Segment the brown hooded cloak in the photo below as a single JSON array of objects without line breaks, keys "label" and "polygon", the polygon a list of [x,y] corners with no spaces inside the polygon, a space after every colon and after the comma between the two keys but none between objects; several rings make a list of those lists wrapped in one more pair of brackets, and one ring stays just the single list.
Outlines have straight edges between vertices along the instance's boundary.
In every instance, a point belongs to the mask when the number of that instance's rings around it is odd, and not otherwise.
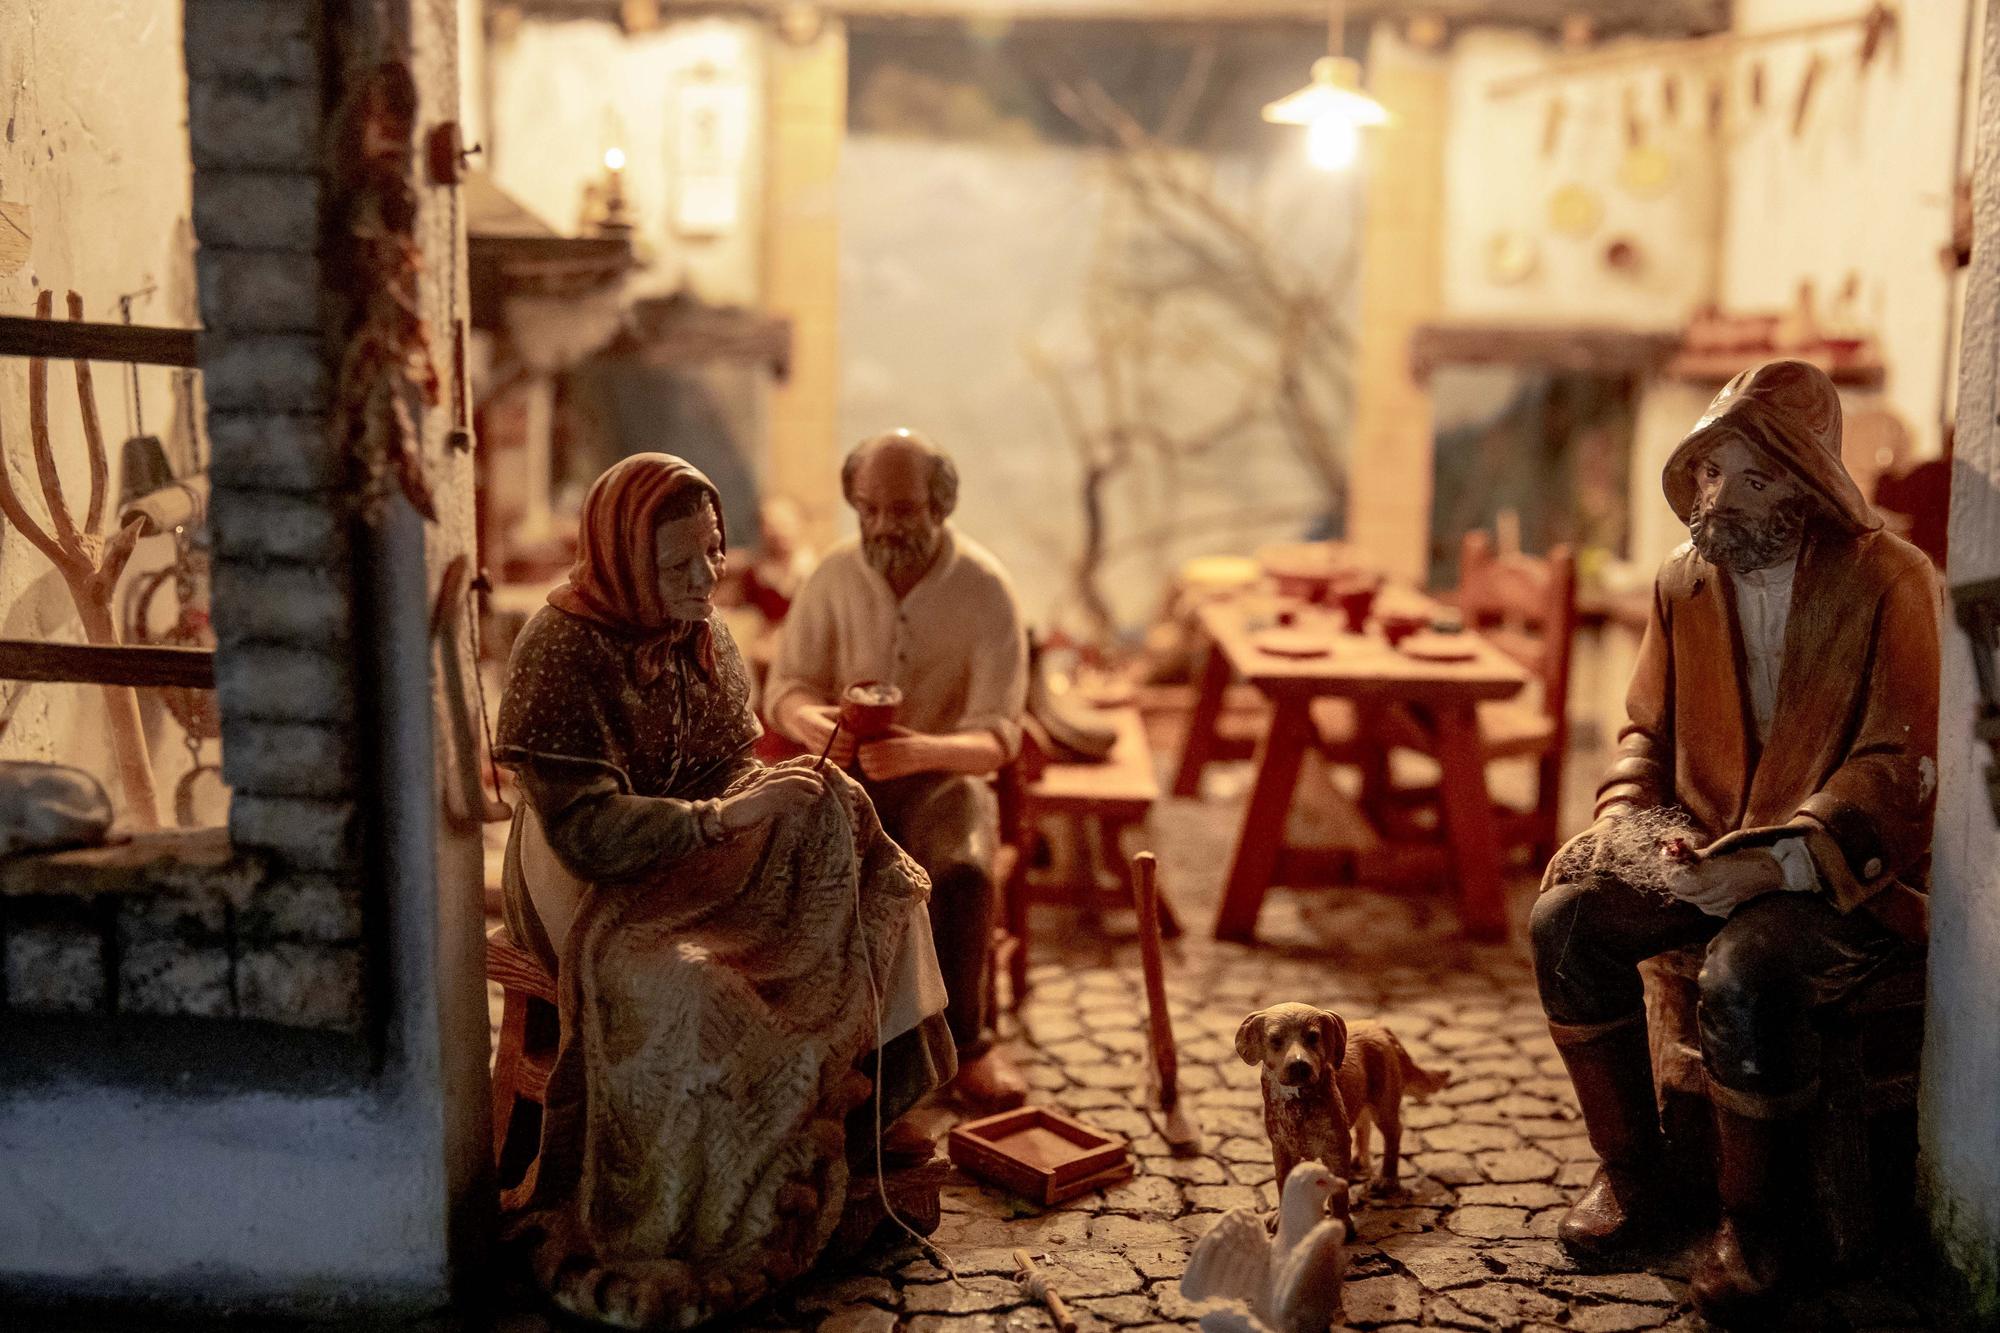
[{"label": "brown hooded cloak", "polygon": [[1927,931],[1928,856],[1935,796],[1939,665],[1938,594],[1934,568],[1917,549],[1883,529],[1840,462],[1841,413],[1837,391],[1824,374],[1806,362],[1778,360],[1732,379],[1670,459],[1662,479],[1668,502],[1685,522],[1696,498],[1692,467],[1725,432],[1735,432],[1801,481],[1823,503],[1806,529],[1794,579],[1776,706],[1767,744],[1760,748],[1750,708],[1744,646],[1729,575],[1684,544],[1662,563],[1628,698],[1619,751],[1598,792],[1597,811],[1676,804],[1685,808],[1721,851],[1803,833],[1822,881],[1842,912],[1865,906],[1901,934],[1920,939]]}]

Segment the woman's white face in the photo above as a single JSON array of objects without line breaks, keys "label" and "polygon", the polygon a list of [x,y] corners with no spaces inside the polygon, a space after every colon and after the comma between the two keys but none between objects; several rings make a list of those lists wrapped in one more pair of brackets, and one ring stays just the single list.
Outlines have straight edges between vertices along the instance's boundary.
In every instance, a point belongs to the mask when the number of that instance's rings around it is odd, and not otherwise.
[{"label": "woman's white face", "polygon": [[655,550],[659,597],[672,618],[689,621],[705,619],[711,613],[713,594],[726,565],[720,526],[711,505],[702,503],[692,515],[662,522],[655,530]]}]

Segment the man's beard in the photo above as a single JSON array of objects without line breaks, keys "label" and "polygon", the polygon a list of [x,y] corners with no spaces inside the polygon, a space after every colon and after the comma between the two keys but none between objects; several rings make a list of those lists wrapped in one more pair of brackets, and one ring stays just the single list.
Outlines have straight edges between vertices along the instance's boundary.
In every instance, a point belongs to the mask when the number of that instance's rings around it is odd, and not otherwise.
[{"label": "man's beard", "polygon": [[1693,546],[1702,557],[1718,567],[1736,573],[1752,572],[1782,563],[1797,554],[1805,524],[1817,507],[1812,496],[1800,493],[1780,503],[1760,524],[1734,508],[1714,512],[1697,500],[1688,520]]},{"label": "man's beard", "polygon": [[927,533],[903,532],[863,538],[863,554],[868,563],[889,582],[914,581],[927,571],[937,555],[941,535],[935,531]]}]

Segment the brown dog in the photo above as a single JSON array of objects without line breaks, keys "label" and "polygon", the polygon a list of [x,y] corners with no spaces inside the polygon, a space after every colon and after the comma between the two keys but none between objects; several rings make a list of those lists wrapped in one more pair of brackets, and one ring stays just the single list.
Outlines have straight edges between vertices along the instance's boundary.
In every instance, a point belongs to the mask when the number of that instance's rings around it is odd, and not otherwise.
[{"label": "brown dog", "polygon": [[[1319,1161],[1344,1181],[1367,1172],[1370,1122],[1380,1129],[1384,1143],[1382,1172],[1368,1187],[1372,1194],[1398,1189],[1402,1099],[1406,1090],[1421,1101],[1447,1084],[1449,1076],[1419,1068],[1393,1033],[1378,1023],[1358,1019],[1352,1026],[1336,1014],[1300,1003],[1284,1003],[1250,1014],[1236,1035],[1236,1051],[1247,1064],[1260,1065],[1266,1126],[1280,1182],[1300,1161]],[[1332,1208],[1353,1233],[1344,1190],[1336,1191]]]}]

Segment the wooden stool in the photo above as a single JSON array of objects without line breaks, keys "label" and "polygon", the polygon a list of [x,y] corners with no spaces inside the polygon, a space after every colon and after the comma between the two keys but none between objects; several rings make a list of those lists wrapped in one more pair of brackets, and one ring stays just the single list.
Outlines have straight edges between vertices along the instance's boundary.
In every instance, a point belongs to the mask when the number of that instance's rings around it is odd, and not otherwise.
[{"label": "wooden stool", "polygon": [[[1925,996],[1925,955],[1915,949],[1885,965],[1841,1005],[1831,1007],[1816,1018],[1821,1038],[1821,1097],[1803,1118],[1808,1178],[1817,1225],[1832,1265],[1842,1265],[1865,1253],[1880,1212],[1876,1200],[1884,1194],[1910,1195],[1915,1143],[1915,1113]],[[1663,1123],[1678,1164],[1686,1170],[1712,1176],[1714,1157],[1707,1074],[1700,1051],[1696,1007],[1703,949],[1695,947],[1667,952],[1643,964],[1648,1024]]]},{"label": "wooden stool", "polygon": [[[1066,819],[1093,830],[1097,853],[1130,894],[1130,864],[1123,846],[1123,832],[1145,823],[1161,793],[1143,718],[1137,707],[1103,709],[1099,716],[1116,728],[1117,736],[1109,756],[1102,762],[1051,762],[1030,733],[1029,748],[1034,752],[1020,797],[1021,849],[1006,892],[1006,932],[1011,936],[1010,971],[1013,1007],[1018,1008],[1027,992],[1029,905],[1038,896],[1029,876],[1031,857],[1027,855],[1037,825],[1045,820]],[[1165,896],[1160,898],[1163,935],[1177,938],[1183,928]],[[1083,885],[1086,906],[1094,906],[1095,883]],[[1050,893],[1049,899],[1076,901],[1073,895]]]}]

